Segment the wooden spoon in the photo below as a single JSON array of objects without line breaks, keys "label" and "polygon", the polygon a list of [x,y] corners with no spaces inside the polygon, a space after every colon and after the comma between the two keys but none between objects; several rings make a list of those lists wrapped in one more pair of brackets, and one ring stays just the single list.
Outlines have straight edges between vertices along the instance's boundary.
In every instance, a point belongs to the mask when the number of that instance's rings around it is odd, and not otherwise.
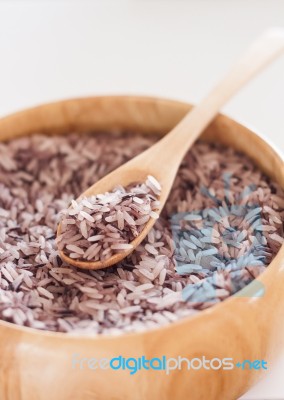
[{"label": "wooden spoon", "polygon": [[[160,209],[156,212],[160,213],[168,197],[182,159],[199,136],[216,115],[220,109],[238,90],[284,50],[284,29],[279,28],[267,31],[253,44],[223,79],[209,94],[202,102],[191,111],[164,137],[150,148],[118,168],[97,182],[80,195],[79,199],[110,191],[118,185],[126,186],[135,182],[145,182],[148,175],[154,176],[161,183]],[[130,243],[134,246],[131,250],[118,253],[104,261],[84,261],[72,259],[61,251],[60,256],[66,262],[79,268],[86,269],[98,269],[112,266],[130,254],[142,241],[155,223],[155,219],[151,218],[138,237]],[[58,236],[62,230],[59,223]]]}]

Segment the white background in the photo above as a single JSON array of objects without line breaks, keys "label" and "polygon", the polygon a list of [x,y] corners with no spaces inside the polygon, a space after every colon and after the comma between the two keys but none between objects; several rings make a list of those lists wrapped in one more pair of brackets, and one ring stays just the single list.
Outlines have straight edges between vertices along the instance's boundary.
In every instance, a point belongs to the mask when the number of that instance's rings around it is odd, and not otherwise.
[{"label": "white background", "polygon": [[[72,0],[67,1],[47,0],[0,0],[0,116],[32,105],[69,97],[102,94],[141,94],[163,96],[197,103],[249,43],[268,26],[284,26],[284,0],[112,0]],[[248,124],[271,139],[280,149],[284,150],[284,57],[281,58],[230,102],[223,111]],[[284,399],[284,385],[283,381],[284,357],[271,370],[270,375],[242,398],[247,400]]]}]

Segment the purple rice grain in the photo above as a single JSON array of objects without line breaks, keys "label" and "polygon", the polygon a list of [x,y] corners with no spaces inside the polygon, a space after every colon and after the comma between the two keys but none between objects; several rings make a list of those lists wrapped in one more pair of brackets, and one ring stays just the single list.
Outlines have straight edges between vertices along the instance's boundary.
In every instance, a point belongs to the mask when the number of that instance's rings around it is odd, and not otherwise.
[{"label": "purple rice grain", "polygon": [[[266,261],[257,271],[249,264],[243,271],[247,282],[252,281],[270,262],[278,251],[283,241],[284,196],[279,186],[268,178],[245,156],[222,146],[197,143],[186,156],[180,168],[170,195],[161,216],[147,237],[137,249],[119,264],[106,270],[81,271],[63,262],[60,257],[55,238],[55,232],[63,210],[87,188],[112,170],[146,149],[156,141],[156,137],[131,134],[109,134],[83,135],[74,133],[64,136],[45,136],[40,134],[16,139],[0,144],[0,319],[17,324],[44,330],[98,334],[102,333],[115,334],[132,331],[139,331],[166,324],[188,316],[225,299],[232,294],[230,275],[243,261],[252,240],[257,236]],[[260,210],[251,214],[243,231],[236,230],[236,239],[229,239],[235,246],[219,241],[232,222],[225,212],[226,201],[237,202],[241,193],[246,194],[240,199],[243,205],[257,204]],[[80,256],[82,246],[95,254],[102,238],[95,233],[89,238],[88,223],[93,223],[83,212],[82,217],[81,234],[69,236],[69,250],[75,256]],[[181,223],[195,229],[193,233],[186,235],[178,242],[173,240],[171,216],[185,212],[188,218]],[[202,300],[202,293],[214,278],[216,288],[214,302]],[[190,258],[185,263],[195,265],[198,259],[197,267],[188,267],[190,273],[180,274],[178,270],[178,257]],[[226,257],[233,257],[233,261],[223,270],[221,260],[215,260],[215,248]],[[203,219],[216,218],[216,223],[210,232],[203,225]],[[229,196],[224,185],[224,173],[231,173],[231,184]],[[117,222],[120,230],[124,228],[126,213],[117,213]],[[196,301],[185,301],[182,294],[186,290],[190,299],[190,287],[195,294]],[[141,201],[138,195],[132,201],[139,208]],[[110,238],[116,238],[116,230],[111,227]],[[150,184],[154,192],[159,189],[153,180]],[[265,227],[262,232],[250,228],[255,222],[255,228]],[[86,200],[84,207],[92,209],[93,205]],[[72,225],[73,217],[69,216],[66,221]],[[139,223],[145,224],[146,218],[141,217]],[[221,206],[216,208],[216,198]],[[209,272],[215,268],[214,277]],[[246,190],[252,184],[254,189]]]}]

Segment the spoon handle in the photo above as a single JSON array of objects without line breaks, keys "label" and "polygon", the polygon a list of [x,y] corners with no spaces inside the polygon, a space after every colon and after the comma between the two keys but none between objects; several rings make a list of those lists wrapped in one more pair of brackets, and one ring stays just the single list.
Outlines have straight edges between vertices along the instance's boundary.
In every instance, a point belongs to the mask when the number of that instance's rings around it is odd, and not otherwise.
[{"label": "spoon handle", "polygon": [[[152,147],[153,153],[152,161],[159,159],[160,164],[163,160],[170,168],[180,161],[194,142],[202,132],[214,118],[221,108],[235,93],[268,64],[271,62],[284,51],[284,29],[280,28],[274,28],[267,31],[254,42],[243,55],[234,65],[219,83],[200,104],[192,110],[176,125],[174,129],[154,146]],[[171,157],[169,157],[169,148],[171,153]]]}]

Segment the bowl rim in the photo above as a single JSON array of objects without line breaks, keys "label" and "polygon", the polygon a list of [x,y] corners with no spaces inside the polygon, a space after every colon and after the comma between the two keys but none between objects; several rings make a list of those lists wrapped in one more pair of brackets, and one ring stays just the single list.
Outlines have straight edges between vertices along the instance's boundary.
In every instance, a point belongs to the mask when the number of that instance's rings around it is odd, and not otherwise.
[{"label": "bowl rim", "polygon": [[[118,334],[108,333],[92,333],[88,332],[84,333],[69,332],[71,333],[37,329],[36,328],[18,325],[11,322],[8,322],[0,319],[0,330],[3,328],[11,331],[14,333],[18,332],[23,334],[32,336],[36,335],[39,337],[51,339],[62,339],[70,341],[75,341],[83,339],[95,341],[102,340],[100,341],[118,340],[122,338],[137,338],[143,336],[150,335],[155,332],[166,331],[183,324],[192,323],[197,320],[203,318],[207,315],[226,307],[228,304],[236,301],[241,293],[252,285],[255,280],[261,281],[265,281],[266,277],[270,273],[272,265],[276,263],[284,250],[284,242],[275,256],[260,275],[242,289],[224,300],[205,309],[197,311],[194,309],[192,314],[181,318],[166,325],[159,326],[152,328],[145,328],[145,330],[129,332],[122,331]],[[155,102],[166,103],[170,105],[193,107],[194,104],[176,99],[165,97],[141,95],[120,95],[118,94],[114,95],[109,94],[105,95],[88,96],[65,98],[65,99],[42,103],[36,106],[28,107],[18,111],[0,117],[0,120],[11,119],[21,115],[27,112],[31,112],[36,111],[42,107],[55,106],[61,104],[65,104],[71,101],[85,101],[89,99],[99,100],[100,99],[109,99],[114,98],[118,100],[141,100],[147,102]],[[236,123],[246,129],[252,134],[258,137],[269,146],[284,164],[284,152],[264,134],[250,124],[240,119],[233,118],[230,114],[219,113],[216,115],[224,118],[229,122]]]}]

